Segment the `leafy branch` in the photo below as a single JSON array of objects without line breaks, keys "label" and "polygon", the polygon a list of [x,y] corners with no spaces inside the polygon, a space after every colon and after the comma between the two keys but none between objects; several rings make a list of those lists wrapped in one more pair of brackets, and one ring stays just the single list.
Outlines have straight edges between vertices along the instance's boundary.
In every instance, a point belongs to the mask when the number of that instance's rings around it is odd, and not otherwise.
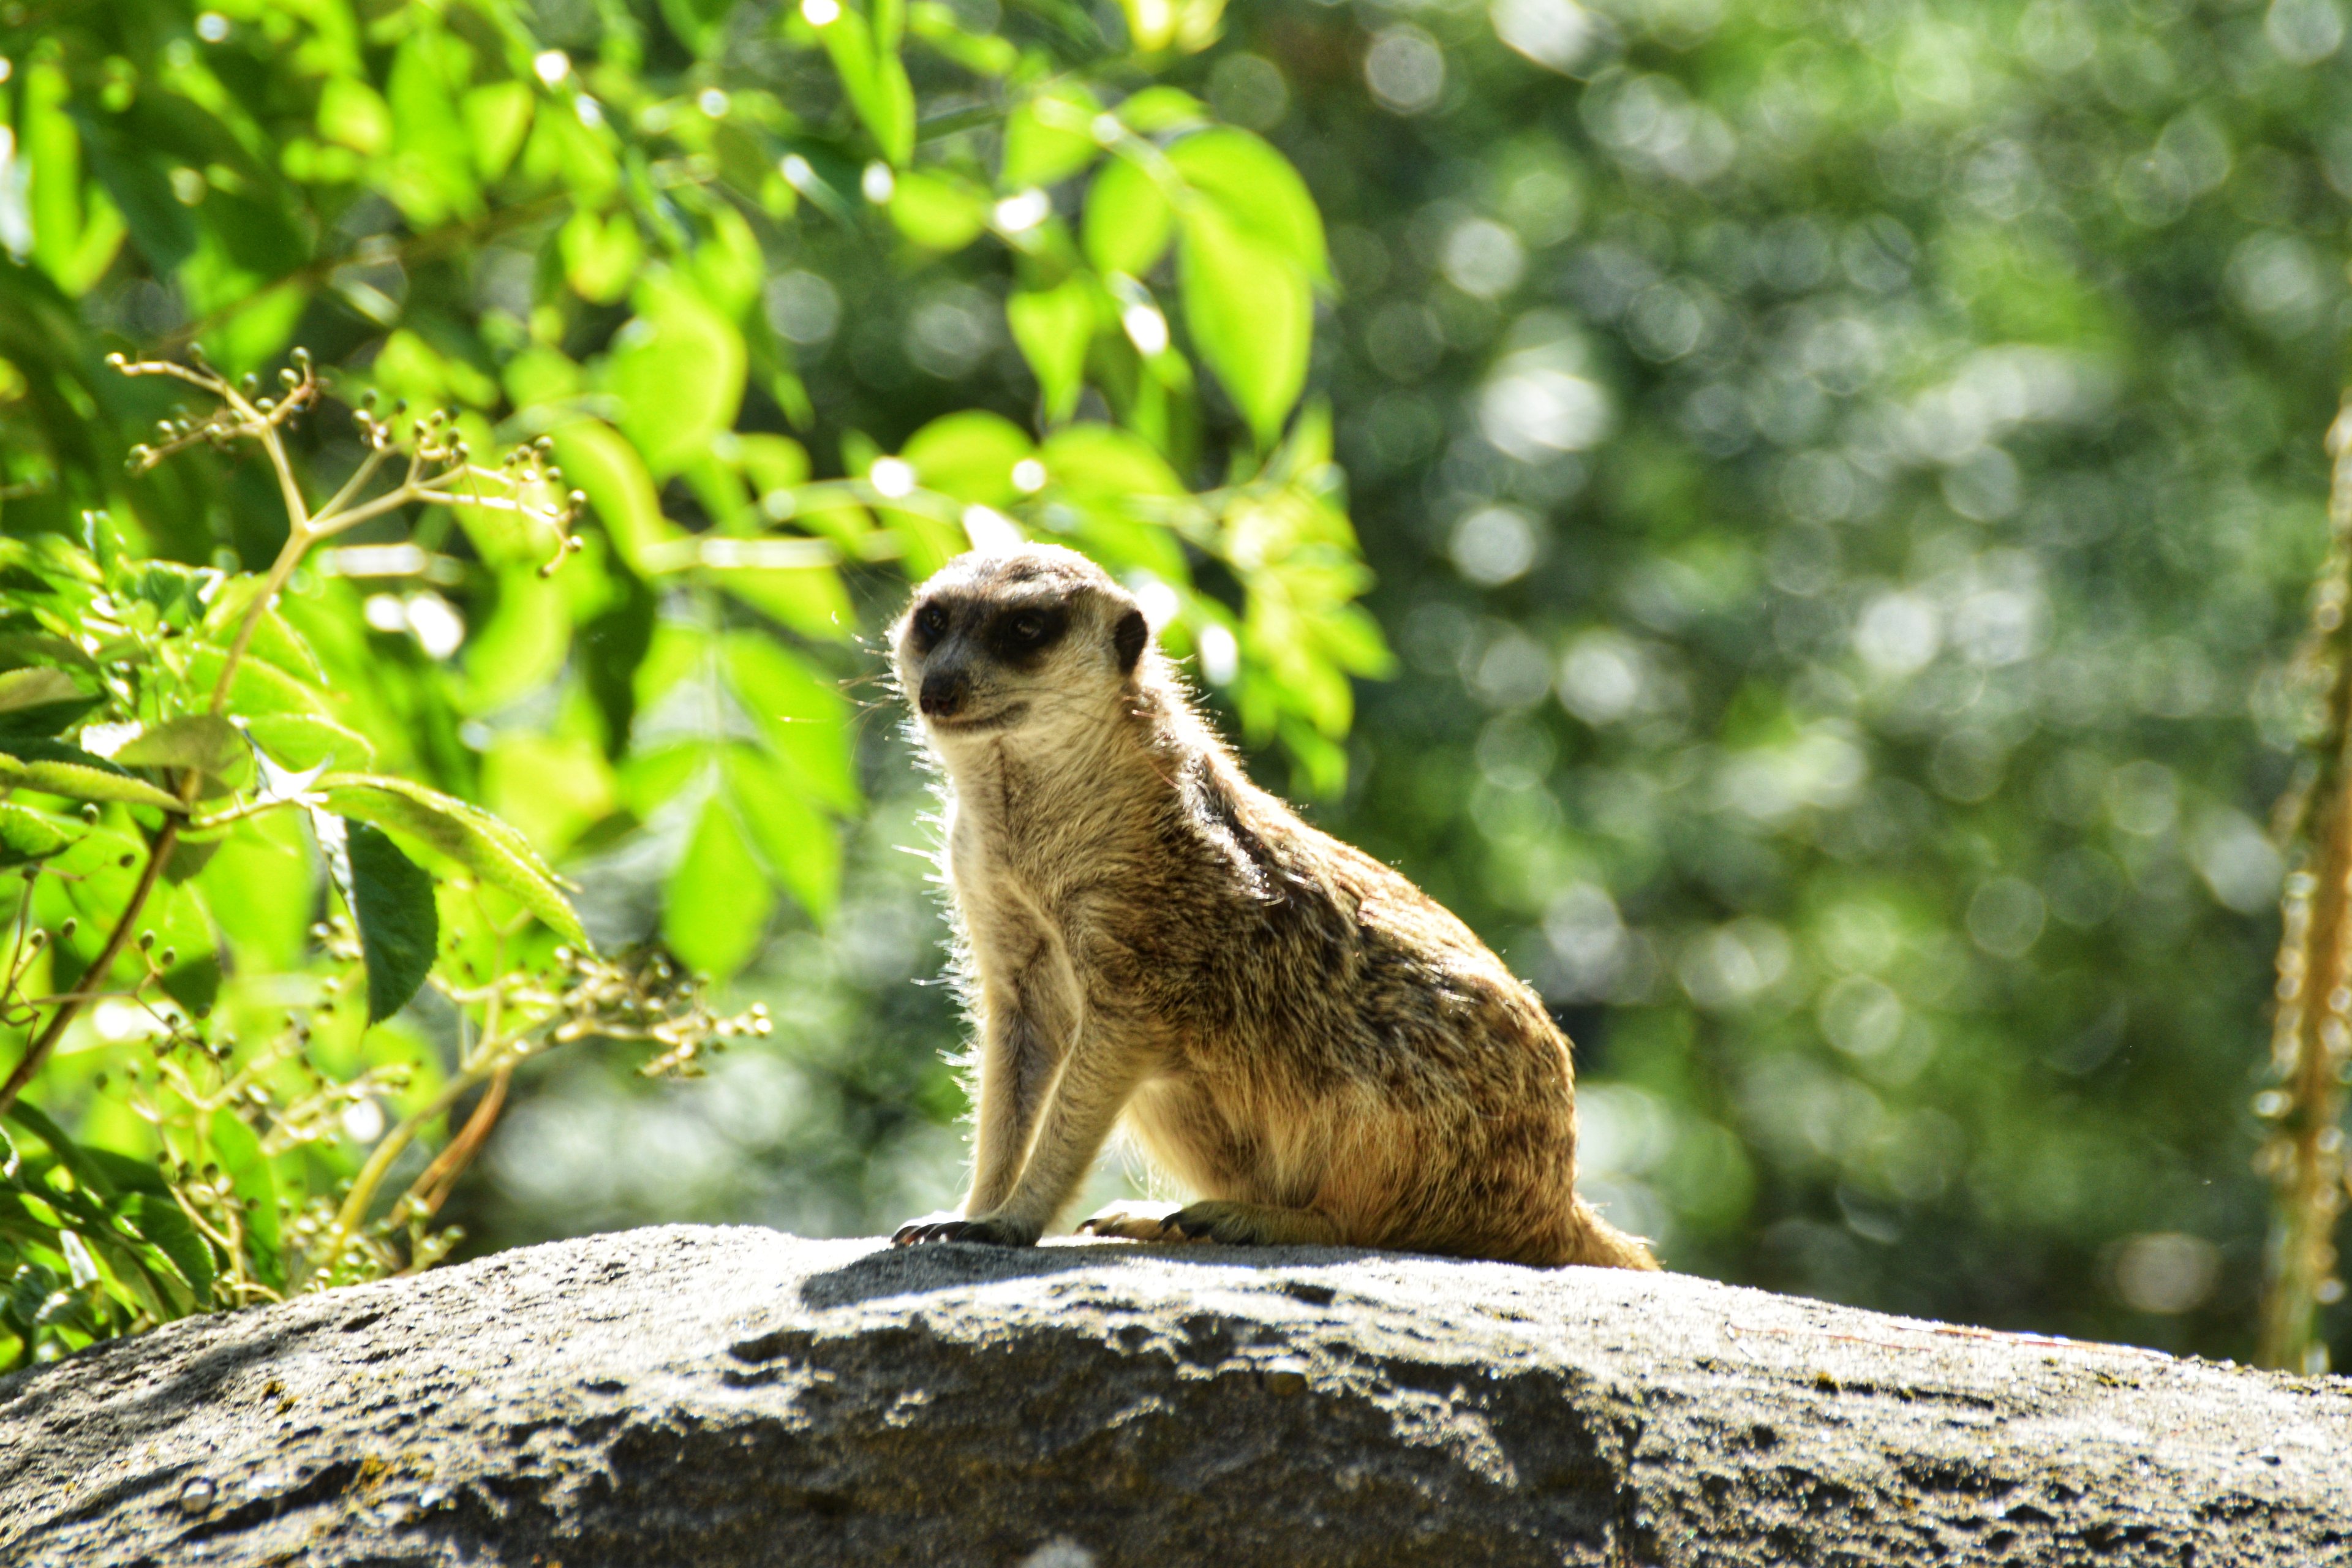
[{"label": "leafy branch", "polygon": [[[165,376],[185,383],[214,400],[205,411],[161,421],[155,443],[134,447],[128,462],[134,472],[145,473],[174,454],[203,444],[224,451],[245,440],[258,444],[277,481],[289,522],[287,540],[242,612],[205,709],[215,740],[238,673],[264,616],[312,547],[372,521],[419,503],[509,512],[547,529],[556,546],[543,571],[550,572],[580,543],[572,529],[586,498],[560,489],[562,476],[543,444],[514,447],[496,470],[475,464],[466,438],[445,411],[409,420],[404,404],[386,420],[363,405],[352,414],[366,451],[357,468],[323,505],[311,509],[283,440],[297,416],[318,406],[324,389],[307,351],[296,349],[273,397],[256,376],[235,382],[209,366],[200,349],[191,348],[189,363],[110,355],[109,365],[127,377]],[[140,876],[89,973],[103,977],[120,959],[165,866],[170,862],[207,775],[206,768],[181,767],[175,802],[151,844]],[[83,1005],[83,993],[68,993],[56,999],[53,1012],[0,1089],[0,1115],[5,1115],[55,1049]],[[404,458],[404,470],[397,483],[371,495],[370,488],[383,467]]]}]

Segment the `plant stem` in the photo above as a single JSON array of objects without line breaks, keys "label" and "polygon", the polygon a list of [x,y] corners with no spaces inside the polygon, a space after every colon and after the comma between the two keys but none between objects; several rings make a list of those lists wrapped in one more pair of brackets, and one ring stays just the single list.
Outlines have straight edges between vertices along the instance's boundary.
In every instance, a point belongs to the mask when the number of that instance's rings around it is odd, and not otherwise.
[{"label": "plant stem", "polygon": [[[137,918],[176,846],[182,818],[168,817],[152,848],[142,872],[123,911],[88,973],[102,979],[128,944]],[[73,994],[61,1000],[48,1022],[0,1089],[0,1116],[12,1107],[30,1079],[39,1071],[80,1008],[80,994]]]},{"label": "plant stem", "polygon": [[[339,1210],[310,1277],[311,1284],[323,1283],[364,1223],[367,1211],[391,1164],[425,1126],[448,1111],[462,1096],[499,1070],[483,1065],[460,1072],[429,1104],[404,1119],[383,1138],[362,1166]],[[498,1053],[486,1053],[486,1060],[497,1060],[512,1042],[502,1042]]]},{"label": "plant stem", "polygon": [[2334,465],[2329,510],[2336,542],[2323,576],[2311,654],[2329,678],[2325,726],[2315,748],[2318,768],[2304,801],[2306,865],[2290,879],[2284,904],[2274,1054],[2287,1099],[2278,1132],[2263,1155],[2277,1190],[2277,1212],[2260,1316],[2258,1360],[2262,1365],[2294,1371],[2318,1371],[2326,1348],[2314,1342],[2320,1292],[2335,1273],[2335,1225],[2342,1205],[2344,1163],[2338,1126],[2343,1106],[2342,1068],[2352,1048],[2352,405],[2331,426],[2327,444]]}]

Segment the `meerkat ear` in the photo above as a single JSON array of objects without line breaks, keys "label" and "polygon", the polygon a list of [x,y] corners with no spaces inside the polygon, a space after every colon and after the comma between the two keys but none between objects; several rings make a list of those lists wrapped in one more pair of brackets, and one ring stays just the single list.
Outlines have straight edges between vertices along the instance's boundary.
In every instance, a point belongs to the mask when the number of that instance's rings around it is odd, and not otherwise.
[{"label": "meerkat ear", "polygon": [[1114,627],[1113,644],[1122,674],[1133,673],[1148,637],[1148,626],[1144,616],[1139,610],[1130,609],[1118,619]]}]

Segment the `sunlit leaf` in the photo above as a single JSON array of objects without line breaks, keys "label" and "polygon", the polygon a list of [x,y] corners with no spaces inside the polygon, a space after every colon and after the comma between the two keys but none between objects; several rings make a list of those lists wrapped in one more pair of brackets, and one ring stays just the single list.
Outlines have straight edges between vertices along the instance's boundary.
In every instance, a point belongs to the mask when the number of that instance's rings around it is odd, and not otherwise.
[{"label": "sunlit leaf", "polygon": [[774,876],[812,917],[821,922],[830,918],[839,900],[842,858],[838,828],[826,815],[812,806],[792,773],[772,767],[749,749],[730,747],[724,759],[724,782],[754,847]]},{"label": "sunlit leaf", "polygon": [[1080,392],[1087,351],[1101,317],[1095,285],[1082,277],[1074,276],[1051,289],[1018,291],[1006,300],[1006,314],[1013,335],[1040,383],[1048,419],[1056,422],[1070,417]]},{"label": "sunlit leaf", "polygon": [[752,851],[725,799],[716,793],[703,805],[685,854],[664,888],[663,935],[669,946],[688,965],[723,980],[740,969],[756,949],[772,905],[773,893],[757,869]]},{"label": "sunlit leaf", "polygon": [[520,832],[478,807],[405,779],[331,773],[319,779],[317,788],[336,813],[411,836],[509,894],[566,940],[581,946],[590,945],[579,918],[538,853]]},{"label": "sunlit leaf", "polygon": [[635,300],[638,315],[620,331],[605,368],[605,384],[621,402],[620,426],[635,444],[656,479],[667,477],[707,450],[711,439],[732,424],[742,395],[747,362],[741,336],[732,324],[673,281],[650,281],[638,288]]},{"label": "sunlit leaf", "polygon": [[1281,255],[1318,282],[1328,282],[1328,265],[1321,217],[1297,168],[1263,140],[1241,130],[1223,126],[1182,138],[1171,146],[1166,155],[1188,185],[1219,207],[1235,231]]},{"label": "sunlit leaf", "polygon": [[563,424],[552,433],[555,455],[569,483],[583,491],[625,561],[636,563],[646,549],[678,532],[665,518],[651,479],[635,449],[610,426],[593,419]]},{"label": "sunlit leaf", "polygon": [[1285,254],[1250,236],[1215,207],[1196,206],[1183,216],[1181,272],[1185,317],[1193,340],[1262,445],[1271,445],[1303,389],[1312,339],[1312,305],[1305,273]]},{"label": "sunlit leaf", "polygon": [[116,750],[113,759],[119,765],[176,770],[194,769],[226,787],[240,787],[252,774],[251,758],[243,734],[225,718],[210,713],[169,720],[143,730]]},{"label": "sunlit leaf", "polygon": [[584,207],[574,212],[559,232],[558,242],[567,281],[581,297],[594,303],[609,303],[624,296],[635,279],[644,252],[635,220],[625,210],[604,215]]},{"label": "sunlit leaf", "polygon": [[182,809],[180,800],[100,758],[61,742],[12,739],[0,740],[0,782],[81,800],[147,805],[176,813]]},{"label": "sunlit leaf", "polygon": [[13,868],[56,855],[78,840],[87,825],[71,819],[60,817],[12,802],[0,802],[0,868]]},{"label": "sunlit leaf", "polygon": [[1026,433],[1003,416],[983,411],[972,410],[946,415],[929,423],[908,438],[898,456],[914,468],[922,486],[964,501],[999,507],[1010,503],[1021,493],[1013,475],[1015,466],[1034,455],[1034,445]]},{"label": "sunlit leaf", "polygon": [[1101,110],[1099,100],[1082,84],[1066,81],[1050,85],[1016,106],[1006,120],[1000,179],[1004,187],[1015,190],[1034,185],[1050,185],[1083,168],[1098,152],[1092,123]]},{"label": "sunlit leaf", "polygon": [[984,190],[950,174],[923,170],[910,170],[897,176],[889,203],[890,219],[908,238],[925,248],[942,253],[953,253],[971,244],[985,230],[990,205]]},{"label": "sunlit leaf", "polygon": [[1083,220],[1083,244],[1088,258],[1099,271],[1124,273],[1139,278],[1150,271],[1166,252],[1173,230],[1174,212],[1156,181],[1138,164],[1126,159],[1113,159],[1106,163],[1088,188]]},{"label": "sunlit leaf", "polygon": [[484,180],[495,180],[506,171],[522,144],[530,122],[533,100],[530,89],[520,81],[485,83],[466,92],[462,100],[462,112],[473,152],[476,169]]}]

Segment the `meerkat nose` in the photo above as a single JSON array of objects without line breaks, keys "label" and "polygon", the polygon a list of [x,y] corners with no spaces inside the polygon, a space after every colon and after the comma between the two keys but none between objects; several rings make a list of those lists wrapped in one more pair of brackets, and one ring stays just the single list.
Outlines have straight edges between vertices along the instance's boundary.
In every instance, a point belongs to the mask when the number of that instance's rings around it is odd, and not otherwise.
[{"label": "meerkat nose", "polygon": [[965,702],[969,682],[962,671],[935,671],[926,677],[921,685],[919,700],[921,711],[930,717],[952,717]]}]

